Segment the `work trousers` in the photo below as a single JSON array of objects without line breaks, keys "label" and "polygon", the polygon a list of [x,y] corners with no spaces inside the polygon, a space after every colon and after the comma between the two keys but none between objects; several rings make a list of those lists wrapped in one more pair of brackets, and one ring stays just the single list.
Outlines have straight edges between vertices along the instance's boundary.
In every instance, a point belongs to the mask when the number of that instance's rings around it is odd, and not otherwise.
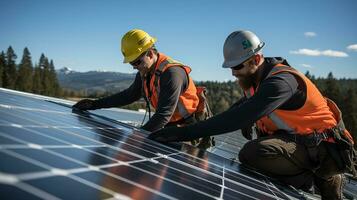
[{"label": "work trousers", "polygon": [[340,173],[334,160],[330,156],[326,147],[327,143],[326,142],[322,142],[317,146],[314,154],[312,154],[305,145],[297,142],[291,137],[284,136],[284,134],[277,134],[263,137],[247,142],[243,147],[239,153],[239,159],[241,163],[258,171],[267,175],[275,178],[286,184],[291,185],[299,189],[309,189],[312,185],[315,176],[326,180],[332,176]]}]

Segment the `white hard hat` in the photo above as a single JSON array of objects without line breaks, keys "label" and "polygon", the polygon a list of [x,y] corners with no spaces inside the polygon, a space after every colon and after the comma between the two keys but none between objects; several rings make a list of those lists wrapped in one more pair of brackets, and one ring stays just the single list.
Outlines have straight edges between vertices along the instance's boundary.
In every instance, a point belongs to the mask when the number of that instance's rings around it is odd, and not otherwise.
[{"label": "white hard hat", "polygon": [[224,61],[222,65],[223,68],[229,68],[234,67],[242,63],[258,52],[264,47],[265,43],[260,40],[253,32],[241,30],[242,31],[236,31],[230,34],[225,41],[223,49],[224,59]]}]

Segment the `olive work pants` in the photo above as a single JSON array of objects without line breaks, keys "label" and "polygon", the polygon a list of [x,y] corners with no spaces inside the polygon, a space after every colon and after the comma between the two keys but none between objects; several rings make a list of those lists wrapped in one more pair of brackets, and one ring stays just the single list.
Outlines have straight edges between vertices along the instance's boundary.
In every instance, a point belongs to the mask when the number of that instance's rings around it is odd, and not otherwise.
[{"label": "olive work pants", "polygon": [[255,169],[260,172],[277,179],[282,182],[293,186],[299,189],[308,190],[312,185],[315,176],[326,180],[334,175],[343,173],[339,171],[335,162],[330,156],[326,147],[326,142],[322,142],[316,147],[317,153],[313,153],[316,155],[311,155],[305,145],[297,143],[290,138],[285,136],[282,134],[278,134],[259,138],[248,142],[245,144],[239,153],[239,159],[241,163]]}]

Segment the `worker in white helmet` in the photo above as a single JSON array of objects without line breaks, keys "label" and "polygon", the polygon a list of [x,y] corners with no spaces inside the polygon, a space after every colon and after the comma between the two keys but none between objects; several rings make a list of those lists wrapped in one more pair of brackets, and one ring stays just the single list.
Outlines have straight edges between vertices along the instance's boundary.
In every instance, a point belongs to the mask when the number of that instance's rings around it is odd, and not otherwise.
[{"label": "worker in white helmet", "polygon": [[[233,76],[237,77],[239,84],[244,91],[245,97],[239,101],[226,111],[207,120],[189,126],[176,128],[166,128],[153,133],[148,137],[161,142],[184,141],[206,136],[210,136],[234,131],[239,129],[250,130],[255,122],[258,138],[247,142],[239,153],[239,159],[241,163],[278,179],[285,183],[304,190],[310,190],[314,182],[319,190],[323,199],[342,199],[343,172],[350,172],[356,175],[353,160],[353,139],[350,133],[344,128],[338,107],[330,100],[326,100],[312,82],[305,76],[290,66],[285,59],[278,57],[263,57],[262,48],[266,45],[255,34],[249,31],[235,31],[228,36],[224,44],[223,52],[224,56],[223,68],[230,68]],[[250,131],[242,131],[245,138],[252,139]],[[341,159],[350,155],[349,159]]]}]

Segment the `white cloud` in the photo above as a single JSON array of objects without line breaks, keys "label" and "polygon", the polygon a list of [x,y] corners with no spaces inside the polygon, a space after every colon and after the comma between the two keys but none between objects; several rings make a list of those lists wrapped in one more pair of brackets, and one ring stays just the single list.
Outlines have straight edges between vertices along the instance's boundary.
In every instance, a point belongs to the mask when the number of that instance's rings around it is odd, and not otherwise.
[{"label": "white cloud", "polygon": [[297,51],[290,51],[291,54],[297,54],[311,56],[320,56],[321,54],[322,53],[318,50],[304,49],[300,49]]},{"label": "white cloud", "polygon": [[348,57],[348,54],[344,52],[340,51],[329,50],[319,51],[321,50],[304,49],[300,49],[296,51],[290,51],[291,54],[295,54],[311,56],[320,56],[337,57]]},{"label": "white cloud", "polygon": [[307,37],[315,37],[317,34],[314,32],[306,32],[303,34]]},{"label": "white cloud", "polygon": [[306,68],[313,68],[311,65],[307,64],[302,64],[300,65]]},{"label": "white cloud", "polygon": [[353,45],[349,45],[347,48],[348,50],[357,51],[357,44],[351,44]]},{"label": "white cloud", "polygon": [[348,57],[348,54],[344,52],[331,50],[324,50],[326,51],[322,51],[322,55],[326,56],[335,57]]}]

